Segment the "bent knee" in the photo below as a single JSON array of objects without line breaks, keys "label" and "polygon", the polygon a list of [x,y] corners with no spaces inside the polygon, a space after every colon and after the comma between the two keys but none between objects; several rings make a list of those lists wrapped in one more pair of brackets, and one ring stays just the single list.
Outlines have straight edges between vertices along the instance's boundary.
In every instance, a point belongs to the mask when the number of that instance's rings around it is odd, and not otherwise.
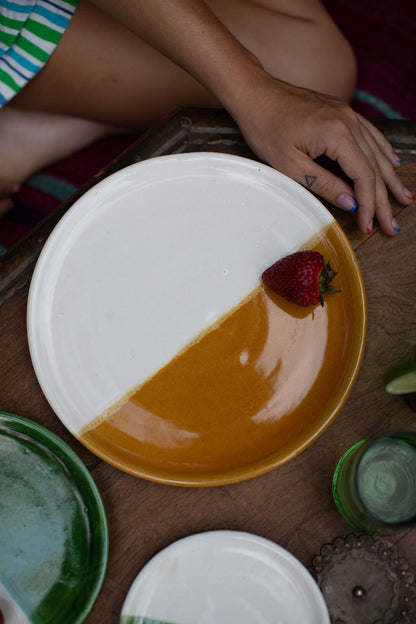
[{"label": "bent knee", "polygon": [[266,70],[277,78],[296,85],[337,97],[347,102],[351,101],[355,88],[357,71],[355,55],[349,43],[335,24],[319,0],[226,0],[205,0],[220,20],[260,61]]},{"label": "bent knee", "polygon": [[323,70],[320,79],[322,85],[320,91],[339,98],[346,102],[351,102],[356,87],[357,75],[357,61],[352,46],[337,28],[331,24],[332,33],[328,36],[327,45],[327,52],[328,56],[326,64],[323,64]]},{"label": "bent knee", "polygon": [[[351,45],[335,23],[320,0],[255,0],[267,21],[270,46],[269,51],[273,48],[273,60],[269,59],[277,77],[290,78],[293,83],[337,97],[347,102],[351,100],[355,90],[357,75],[357,62]],[[270,24],[273,24],[275,36],[270,38]],[[287,76],[279,75],[283,71]]]},{"label": "bent knee", "polygon": [[347,102],[351,100],[355,88],[357,71],[355,56],[351,46],[318,0],[257,0],[253,1],[241,0],[227,0],[226,4],[221,0],[207,0],[215,13],[248,49],[257,56],[266,70],[279,79],[307,88],[337,97]]},{"label": "bent knee", "polygon": [[354,52],[350,44],[338,29],[332,21],[323,21],[298,23],[296,32],[291,38],[286,40],[287,46],[285,54],[282,59],[281,41],[274,46],[274,50],[269,52],[269,56],[266,62],[269,70],[277,77],[297,85],[339,98],[346,102],[350,102],[355,91],[357,75],[357,65]]}]

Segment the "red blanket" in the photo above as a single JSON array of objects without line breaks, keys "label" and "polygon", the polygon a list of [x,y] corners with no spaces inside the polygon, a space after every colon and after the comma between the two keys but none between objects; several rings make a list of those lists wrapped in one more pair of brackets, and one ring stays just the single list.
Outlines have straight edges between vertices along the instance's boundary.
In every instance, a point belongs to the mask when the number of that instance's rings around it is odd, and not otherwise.
[{"label": "red blanket", "polygon": [[358,82],[356,96],[352,106],[368,117],[380,117],[416,119],[416,3],[412,0],[323,0],[326,8],[354,48],[358,63]]}]

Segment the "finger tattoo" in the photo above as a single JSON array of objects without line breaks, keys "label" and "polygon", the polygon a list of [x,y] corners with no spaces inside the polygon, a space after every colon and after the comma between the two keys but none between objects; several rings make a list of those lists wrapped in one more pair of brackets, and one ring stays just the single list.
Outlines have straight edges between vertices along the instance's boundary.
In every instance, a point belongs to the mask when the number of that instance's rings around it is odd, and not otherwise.
[{"label": "finger tattoo", "polygon": [[317,178],[317,176],[313,175],[305,175],[306,185],[309,188],[311,188],[316,180]]}]

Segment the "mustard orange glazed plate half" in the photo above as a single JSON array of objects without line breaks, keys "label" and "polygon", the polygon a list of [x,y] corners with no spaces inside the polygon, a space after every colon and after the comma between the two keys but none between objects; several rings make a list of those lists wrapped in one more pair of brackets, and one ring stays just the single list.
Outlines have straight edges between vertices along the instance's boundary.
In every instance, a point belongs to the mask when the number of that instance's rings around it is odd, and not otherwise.
[{"label": "mustard orange glazed plate half", "polygon": [[[288,461],[312,443],[335,418],[354,384],[364,352],[366,328],[366,300],[360,269],[348,240],[329,212],[312,194],[290,179],[271,168],[250,159],[214,153],[193,153],[158,157],[125,168],[102,181],[80,198],[60,221],[44,246],[33,275],[28,302],[28,338],[33,365],[43,392],[59,418],[77,439],[102,459],[133,475],[168,484],[196,486],[226,484],[259,475]],[[341,292],[326,297],[325,305],[302,309],[273,295],[260,285],[261,272],[280,258],[301,248],[321,251],[338,273],[333,283]]]}]

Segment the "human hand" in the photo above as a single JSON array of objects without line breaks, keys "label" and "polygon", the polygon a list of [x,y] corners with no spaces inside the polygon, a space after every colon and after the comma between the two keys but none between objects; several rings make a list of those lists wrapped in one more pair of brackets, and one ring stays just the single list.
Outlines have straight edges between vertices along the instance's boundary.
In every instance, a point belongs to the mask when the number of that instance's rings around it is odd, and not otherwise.
[{"label": "human hand", "polygon": [[[400,203],[406,205],[413,199],[412,194],[404,188],[394,169],[399,164],[391,146],[375,127],[340,100],[287,83],[275,78],[264,70],[259,59],[236,38],[217,18],[205,3],[197,0],[178,0],[167,3],[161,0],[114,3],[109,0],[95,0],[98,5],[133,32],[196,79],[235,119],[248,143],[257,155],[272,166],[296,180],[324,199],[345,210],[354,211],[358,206],[358,225],[363,232],[371,232],[375,215],[383,231],[392,236],[398,230],[388,196],[388,188]],[[314,160],[323,154],[338,163],[352,185],[321,166]]]},{"label": "human hand", "polygon": [[[374,216],[385,234],[393,235],[400,230],[393,216],[388,194],[388,188],[399,203],[407,206],[414,198],[412,193],[404,187],[395,169],[400,163],[388,141],[371,123],[340,100],[279,81],[267,75],[255,87],[252,83],[238,103],[234,117],[247,141],[256,154],[278,170],[294,179],[322,198],[344,210],[357,213],[358,225],[361,231],[368,234],[372,232]],[[323,154],[337,162],[350,181],[352,185],[320,165],[314,160]]]}]

